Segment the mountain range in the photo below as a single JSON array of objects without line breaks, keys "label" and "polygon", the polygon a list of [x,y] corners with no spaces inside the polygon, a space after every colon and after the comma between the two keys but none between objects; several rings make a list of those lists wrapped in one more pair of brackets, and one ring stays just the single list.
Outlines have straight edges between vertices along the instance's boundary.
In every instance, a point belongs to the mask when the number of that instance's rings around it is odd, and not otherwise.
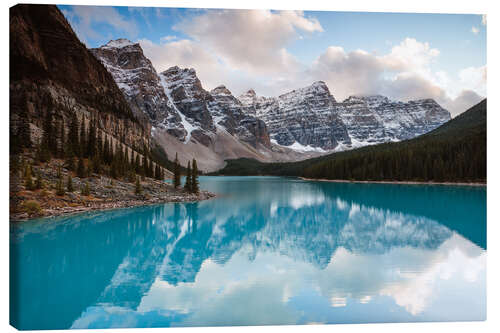
[{"label": "mountain range", "polygon": [[411,139],[398,142],[388,142],[340,152],[335,152],[317,157],[300,161],[285,163],[265,163],[252,159],[245,158],[230,160],[225,167],[213,174],[220,175],[264,175],[289,176],[322,179],[357,181],[384,181],[445,182],[486,183],[486,137],[487,101],[485,99],[446,123],[429,132]]},{"label": "mountain range", "polygon": [[158,146],[164,149],[170,159],[177,154],[182,165],[193,158],[197,159],[201,171],[219,171],[229,159],[248,158],[263,162],[292,162],[364,146],[409,139],[427,133],[451,119],[450,113],[431,99],[404,102],[394,101],[382,96],[352,96],[341,102],[337,101],[324,81],[319,81],[276,97],[259,96],[251,89],[237,97],[223,84],[209,91],[204,88],[194,69],[175,66],[159,73],[138,44],[125,39],[112,40],[99,48],[89,49],[80,41],[57,6],[14,6],[11,10],[10,73],[10,127],[12,133],[19,132],[20,125],[28,123],[30,134],[35,143],[40,140],[44,120],[50,115],[55,126],[65,129],[56,133],[53,143],[63,147],[63,138],[73,115],[87,124],[95,120],[100,131],[114,142],[119,142],[140,154],[146,147],[153,152]]},{"label": "mountain range", "polygon": [[207,171],[219,169],[225,164],[225,160],[243,157],[252,158],[264,162],[289,162],[317,156],[330,152],[347,150],[368,145],[405,140],[427,133],[451,119],[450,113],[430,98],[406,102],[393,101],[383,96],[352,96],[341,102],[335,99],[325,82],[319,81],[276,97],[259,96],[251,89],[236,98],[223,84],[210,91],[205,90],[194,69],[172,67],[158,74],[139,44],[125,39],[117,39],[90,50],[112,75],[137,118],[150,120],[152,136],[171,154],[177,152],[182,163],[196,156],[200,157],[200,169]]}]

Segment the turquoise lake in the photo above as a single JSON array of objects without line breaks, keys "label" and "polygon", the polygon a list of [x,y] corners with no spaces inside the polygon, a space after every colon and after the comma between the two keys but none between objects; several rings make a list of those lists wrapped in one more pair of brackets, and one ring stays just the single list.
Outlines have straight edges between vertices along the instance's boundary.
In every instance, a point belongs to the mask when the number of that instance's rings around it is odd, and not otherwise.
[{"label": "turquoise lake", "polygon": [[217,198],[197,203],[168,204],[91,213],[10,224],[11,324],[20,329],[46,329],[240,325],[441,321],[473,321],[486,319],[486,187],[474,187],[310,182],[292,178],[268,177],[200,177],[201,188],[217,193]]}]

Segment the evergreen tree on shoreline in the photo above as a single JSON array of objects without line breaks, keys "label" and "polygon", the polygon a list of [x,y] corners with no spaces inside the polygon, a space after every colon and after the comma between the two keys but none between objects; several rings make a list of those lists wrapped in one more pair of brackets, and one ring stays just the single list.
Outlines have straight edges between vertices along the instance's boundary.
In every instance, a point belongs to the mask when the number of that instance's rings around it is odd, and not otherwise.
[{"label": "evergreen tree on shoreline", "polygon": [[71,174],[68,173],[67,180],[67,190],[68,192],[72,192],[74,191],[72,179]]},{"label": "evergreen tree on shoreline", "polygon": [[193,158],[191,177],[192,178],[191,183],[192,193],[199,194],[198,172],[196,159]]},{"label": "evergreen tree on shoreline", "polygon": [[174,162],[174,177],[173,182],[174,188],[178,188],[181,184],[180,177],[180,166],[178,158],[178,154],[176,152],[176,156]]},{"label": "evergreen tree on shoreline", "polygon": [[85,178],[85,168],[84,163],[82,158],[80,157],[78,161],[77,172],[77,176],[80,178]]},{"label": "evergreen tree on shoreline", "polygon": [[28,163],[25,170],[25,176],[24,174],[25,181],[25,185],[26,189],[31,190],[35,189],[34,188],[34,185],[32,179],[32,170],[30,165]]},{"label": "evergreen tree on shoreline", "polygon": [[61,175],[59,170],[58,172],[59,173],[58,177],[58,181],[56,187],[56,195],[61,196],[63,196],[65,193],[63,185],[63,181],[62,174]]},{"label": "evergreen tree on shoreline", "polygon": [[142,187],[140,181],[140,177],[137,176],[136,178],[135,189],[135,194],[139,195],[142,194]]},{"label": "evergreen tree on shoreline", "polygon": [[188,163],[187,168],[186,179],[184,189],[189,192],[191,193],[193,189],[192,188],[192,180],[191,165],[189,160]]}]

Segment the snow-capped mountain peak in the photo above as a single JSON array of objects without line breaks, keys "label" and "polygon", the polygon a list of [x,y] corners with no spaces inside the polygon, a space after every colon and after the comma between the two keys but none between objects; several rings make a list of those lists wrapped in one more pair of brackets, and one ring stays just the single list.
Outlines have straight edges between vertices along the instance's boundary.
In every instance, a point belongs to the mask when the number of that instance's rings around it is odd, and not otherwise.
[{"label": "snow-capped mountain peak", "polygon": [[129,46],[138,44],[139,43],[134,43],[127,39],[123,38],[120,38],[115,40],[111,40],[106,44],[101,47],[102,48],[121,48]]},{"label": "snow-capped mountain peak", "polygon": [[210,91],[211,95],[228,95],[226,96],[232,95],[231,91],[229,91],[224,85],[220,85]]}]

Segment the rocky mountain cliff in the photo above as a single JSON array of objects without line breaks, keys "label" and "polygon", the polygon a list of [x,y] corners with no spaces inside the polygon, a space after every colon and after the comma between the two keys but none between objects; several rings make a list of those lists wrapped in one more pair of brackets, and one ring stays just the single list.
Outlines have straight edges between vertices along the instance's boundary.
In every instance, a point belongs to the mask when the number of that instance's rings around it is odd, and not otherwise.
[{"label": "rocky mountain cliff", "polygon": [[[113,77],[106,69],[79,40],[58,8],[51,5],[16,5],[10,9],[10,128],[15,133],[20,117],[27,118],[32,138],[36,143],[40,133],[42,124],[49,114],[53,117],[54,124],[69,124],[72,115],[76,113],[79,119],[96,119],[100,128],[110,135],[131,146],[141,146],[148,143],[150,138],[150,128],[147,122],[140,121],[134,115]],[[57,133],[57,141],[61,141],[61,133]]]},{"label": "rocky mountain cliff", "polygon": [[[160,73],[156,72],[149,59],[145,57],[139,44],[118,38],[92,51],[112,75],[137,117],[148,119],[153,125],[152,133],[156,136],[169,135],[184,143],[200,144],[213,152],[217,157],[211,157],[219,160],[231,157],[250,157],[269,161],[276,158],[281,161],[291,159],[282,155],[295,151],[294,159],[301,159],[300,154],[321,154],[334,150],[339,151],[379,143],[409,139],[432,130],[450,119],[450,114],[432,100],[411,101],[406,103],[394,101],[382,96],[352,96],[342,102],[337,102],[324,81],[317,81],[309,86],[291,91],[277,97],[263,97],[250,90],[237,98],[222,84],[211,91],[205,90],[194,69],[172,67]],[[222,135],[240,147],[229,147],[227,141],[220,140]],[[174,145],[177,150],[191,150],[186,146]],[[163,138],[163,142],[172,146],[172,140]],[[227,147],[220,146],[223,141]]]},{"label": "rocky mountain cliff", "polygon": [[383,96],[350,97],[341,103],[337,103],[324,82],[318,81],[307,87],[295,90],[277,97],[259,97],[252,89],[238,98],[244,106],[244,112],[258,117],[265,121],[268,126],[271,139],[278,144],[284,146],[289,146],[304,150],[310,149],[325,150],[344,150],[372,144],[409,139],[428,132],[441,125],[451,119],[450,113],[441,107],[433,99],[428,99],[406,102],[392,101]]},{"label": "rocky mountain cliff", "polygon": [[153,132],[158,128],[162,129],[182,142],[186,143],[193,140],[207,147],[213,145],[217,135],[217,131],[225,131],[253,147],[260,144],[270,148],[270,143],[265,123],[258,119],[241,111],[241,103],[226,89],[219,87],[210,92],[206,91],[198,78],[194,69],[182,69],[176,66],[170,68],[163,72],[158,74],[152,65],[150,60],[146,58],[140,45],[125,39],[113,40],[98,48],[91,49],[92,53],[98,58],[111,74],[128,101],[135,115],[148,119],[153,125]]},{"label": "rocky mountain cliff", "polygon": [[150,60],[144,56],[142,49],[138,43],[133,43],[126,39],[113,40],[99,48],[89,49],[101,62],[112,75],[116,83],[124,95],[134,113],[137,117],[147,119],[156,125],[164,123],[169,124],[172,129],[179,125],[181,120],[178,114],[174,111],[172,105],[166,96],[160,79]]},{"label": "rocky mountain cliff", "polygon": [[393,141],[407,140],[431,131],[451,119],[450,113],[432,99],[426,99],[406,102],[394,101],[389,100],[387,97],[378,95],[361,97],[351,96],[342,103],[337,104],[336,110],[346,127],[351,139],[351,144],[348,148],[353,148],[367,145]]},{"label": "rocky mountain cliff", "polygon": [[322,150],[330,150],[335,148],[340,144],[349,145],[350,139],[346,127],[335,111],[336,101],[323,81],[318,81],[307,87],[295,90],[275,98],[269,98],[257,96],[254,91],[250,90],[238,98],[244,106],[244,112],[261,118],[267,125],[272,138],[277,144],[284,146],[290,146],[297,142],[301,146],[308,146],[318,148]]}]

